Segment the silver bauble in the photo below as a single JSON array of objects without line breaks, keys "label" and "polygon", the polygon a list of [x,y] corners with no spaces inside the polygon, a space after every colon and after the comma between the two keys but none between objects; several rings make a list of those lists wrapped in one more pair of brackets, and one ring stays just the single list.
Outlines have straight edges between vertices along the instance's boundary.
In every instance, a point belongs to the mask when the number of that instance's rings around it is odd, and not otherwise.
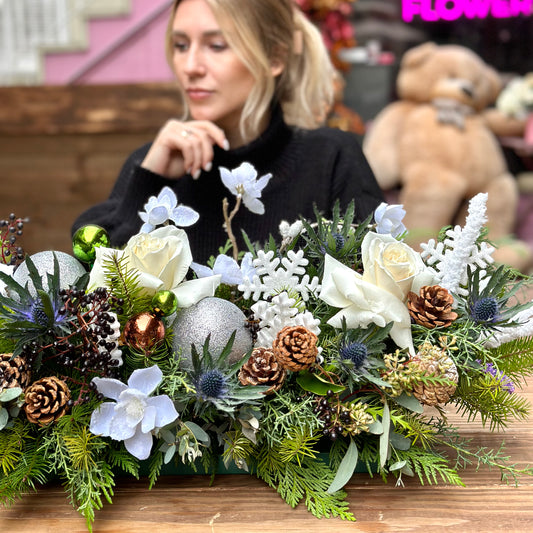
[{"label": "silver bauble", "polygon": [[172,325],[173,331],[173,347],[176,357],[181,356],[181,367],[188,369],[192,368],[191,347],[193,343],[201,356],[206,337],[210,334],[209,351],[215,360],[226,345],[232,333],[236,331],[235,340],[227,360],[231,365],[241,359],[252,347],[252,338],[249,329],[245,326],[246,318],[243,312],[234,304],[226,300],[214,297],[206,297],[193,306],[179,311]]},{"label": "silver bauble", "polygon": [[[83,265],[74,257],[66,253],[58,251],[43,251],[29,256],[41,277],[44,289],[48,290],[48,284],[47,273],[54,274],[54,255],[57,257],[59,269],[60,288],[67,288],[76,282],[86,271]],[[37,293],[33,283],[30,278],[28,269],[26,263],[22,262],[14,272],[13,277],[20,285],[25,286],[29,282],[28,287],[31,294],[35,296]]]}]

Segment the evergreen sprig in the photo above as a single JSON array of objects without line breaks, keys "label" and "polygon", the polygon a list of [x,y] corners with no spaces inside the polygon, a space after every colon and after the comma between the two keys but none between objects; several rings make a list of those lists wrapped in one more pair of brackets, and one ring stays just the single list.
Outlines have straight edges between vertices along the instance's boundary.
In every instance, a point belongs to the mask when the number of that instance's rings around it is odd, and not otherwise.
[{"label": "evergreen sprig", "polygon": [[258,453],[257,462],[257,476],[262,479],[270,486],[276,489],[280,495],[291,507],[296,507],[303,499],[309,511],[318,518],[337,516],[345,520],[355,521],[355,517],[348,509],[348,504],[345,500],[346,495],[345,491],[338,491],[331,494],[327,491],[335,476],[335,472],[319,458],[304,457],[300,464],[295,461],[286,461],[281,453],[281,447],[262,446]]},{"label": "evergreen sprig", "polygon": [[523,397],[510,393],[503,387],[501,379],[486,373],[473,380],[460,382],[457,388],[452,401],[458,407],[458,411],[461,416],[467,416],[468,423],[479,417],[483,426],[488,423],[491,431],[496,431],[506,427],[512,420],[525,420],[529,414],[530,408],[529,402]]}]

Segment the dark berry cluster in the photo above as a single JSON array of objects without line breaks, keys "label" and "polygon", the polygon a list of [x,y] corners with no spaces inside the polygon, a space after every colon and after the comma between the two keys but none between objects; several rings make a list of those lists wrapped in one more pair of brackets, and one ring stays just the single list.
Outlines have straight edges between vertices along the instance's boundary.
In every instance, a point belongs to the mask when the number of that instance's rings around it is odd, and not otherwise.
[{"label": "dark berry cluster", "polygon": [[314,412],[323,423],[324,427],[323,431],[323,435],[330,438],[332,440],[336,440],[343,432],[346,425],[350,424],[351,420],[350,411],[344,408],[338,396],[332,390],[328,390],[327,397],[317,397]]},{"label": "dark berry cluster", "polygon": [[52,361],[64,368],[67,375],[65,379],[76,382],[80,387],[79,398],[72,403],[86,402],[90,398],[89,391],[94,389],[90,382],[93,376],[113,376],[119,363],[118,359],[112,357],[112,352],[118,348],[118,341],[115,337],[112,325],[116,319],[115,313],[123,313],[123,301],[109,295],[105,288],[99,288],[91,293],[75,289],[61,289],[60,294],[63,304],[59,312],[71,326],[71,332],[63,335],[49,329],[46,338],[53,337],[51,342],[44,340],[40,344],[34,341],[22,347],[22,354],[30,364],[36,362],[39,356],[41,364]]},{"label": "dark berry cluster", "polygon": [[245,322],[245,326],[250,332],[253,344],[255,345],[257,338],[259,330],[261,329],[259,325],[260,321],[256,319],[253,312],[251,312]]},{"label": "dark berry cluster", "polygon": [[17,244],[17,238],[23,234],[24,223],[29,221],[27,219],[17,218],[12,212],[7,219],[0,220],[0,263],[12,265],[19,265],[24,259],[24,249]]}]

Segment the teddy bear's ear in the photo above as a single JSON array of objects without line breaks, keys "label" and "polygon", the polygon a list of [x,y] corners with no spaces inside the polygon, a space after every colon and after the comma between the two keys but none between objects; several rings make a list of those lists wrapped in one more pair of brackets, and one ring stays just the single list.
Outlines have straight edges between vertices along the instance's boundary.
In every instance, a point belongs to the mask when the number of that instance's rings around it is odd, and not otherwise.
[{"label": "teddy bear's ear", "polygon": [[427,42],[420,45],[410,49],[405,53],[401,61],[401,68],[412,68],[418,66],[422,63],[426,61],[434,52],[437,48],[437,45],[433,42]]}]

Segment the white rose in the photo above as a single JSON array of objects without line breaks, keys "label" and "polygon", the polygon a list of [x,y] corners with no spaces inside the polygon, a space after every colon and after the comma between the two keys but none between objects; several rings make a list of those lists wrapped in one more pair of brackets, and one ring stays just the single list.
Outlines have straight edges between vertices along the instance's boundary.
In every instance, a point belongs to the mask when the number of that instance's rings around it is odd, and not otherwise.
[{"label": "white rose", "polygon": [[100,247],[96,251],[96,258],[91,274],[89,284],[91,288],[99,286],[106,286],[104,262],[109,259],[110,255],[115,254],[120,258],[127,258],[128,268],[134,269],[138,274],[138,283],[150,296],[161,290],[169,290],[175,293],[180,307],[187,307],[207,296],[213,296],[216,288],[220,282],[220,276],[218,275],[188,281],[184,281],[192,261],[192,256],[186,232],[174,226],[165,226],[148,233],[139,233],[130,238],[123,251]]},{"label": "white rose", "polygon": [[417,291],[423,285],[433,285],[433,275],[423,262],[419,254],[407,245],[388,235],[369,232],[363,240],[362,245],[363,279],[389,292],[402,301],[406,300],[408,292],[412,290]]},{"label": "white rose", "polygon": [[320,299],[330,305],[341,310],[328,320],[328,324],[340,329],[344,320],[348,328],[367,328],[372,322],[379,327],[383,327],[392,321],[393,325],[390,334],[394,342],[401,348],[408,348],[410,352],[414,353],[411,329],[410,315],[404,302],[392,293],[363,278],[363,276],[326,254]]},{"label": "white rose", "polygon": [[182,229],[169,225],[157,229],[149,233],[140,233],[131,237],[124,249],[124,254],[129,258],[129,266],[136,269],[140,275],[140,285],[145,288],[147,292],[152,294],[162,289],[173,290],[182,282],[186,275],[192,262],[192,256],[187,235]]}]

